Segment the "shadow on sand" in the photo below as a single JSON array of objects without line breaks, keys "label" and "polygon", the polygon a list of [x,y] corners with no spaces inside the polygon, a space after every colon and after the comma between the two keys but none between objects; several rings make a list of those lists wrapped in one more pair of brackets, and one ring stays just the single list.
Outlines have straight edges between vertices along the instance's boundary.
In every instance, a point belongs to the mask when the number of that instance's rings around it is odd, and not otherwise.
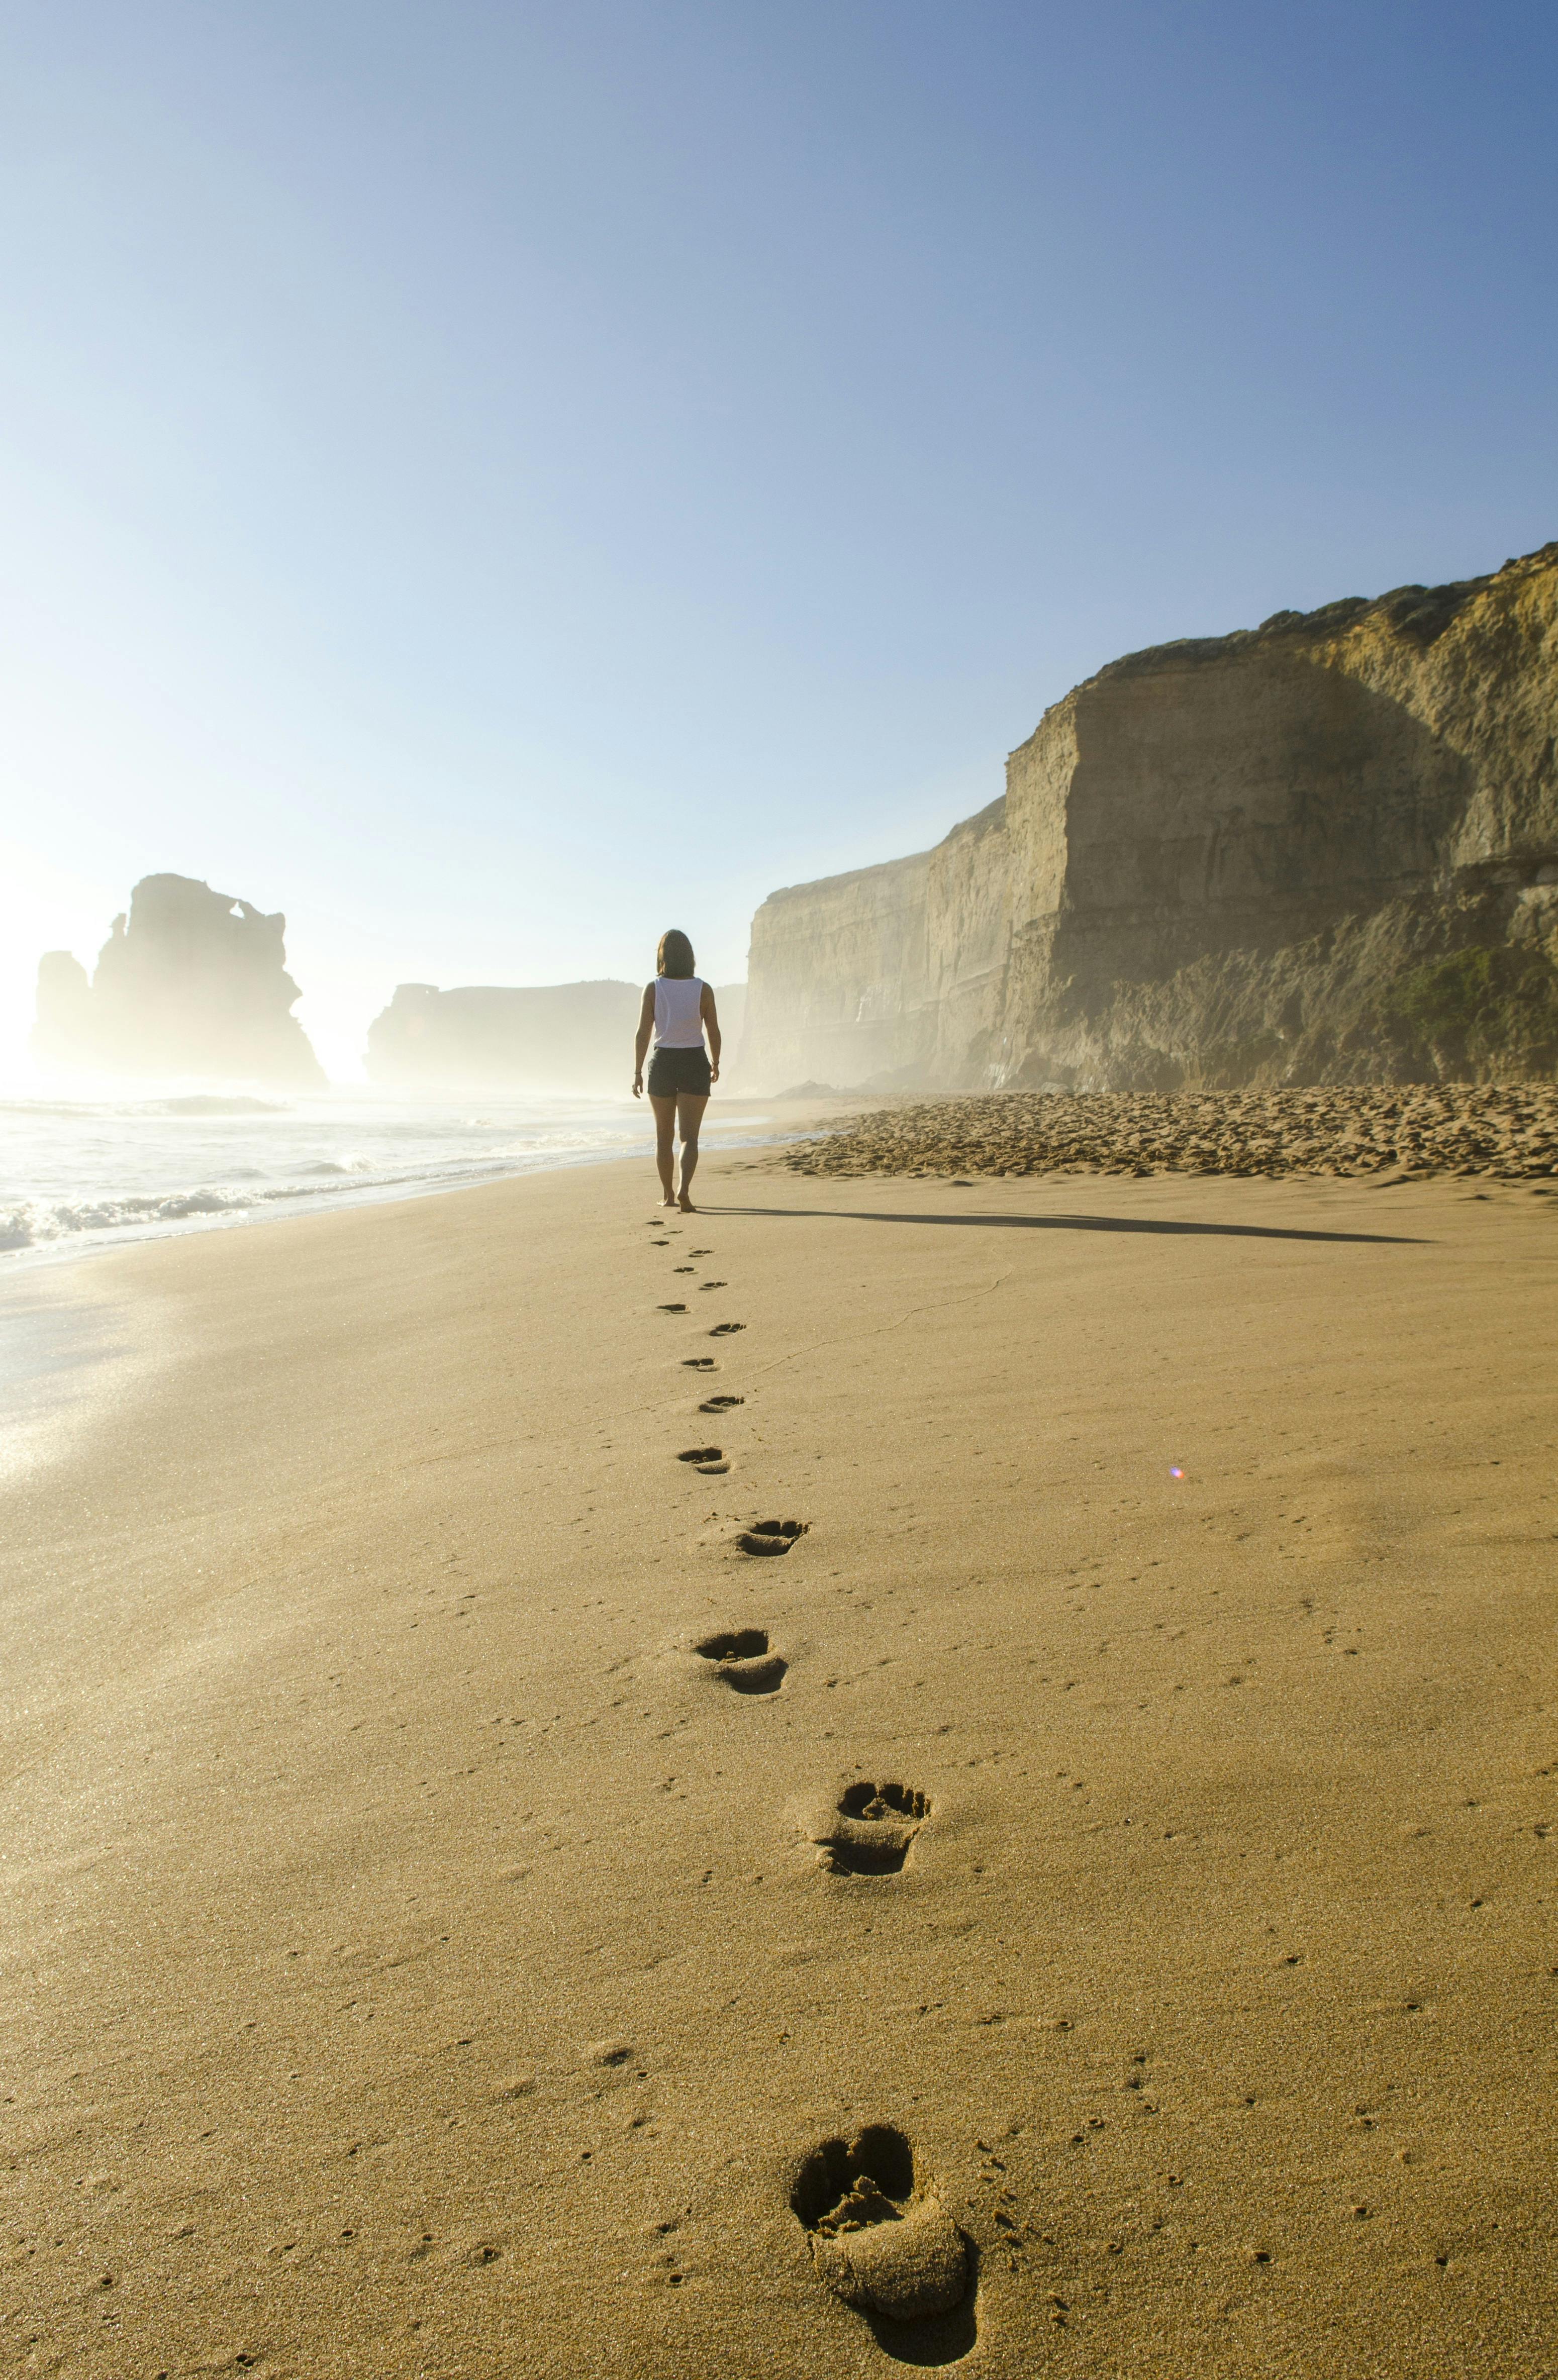
[{"label": "shadow on sand", "polygon": [[866,2316],[877,2345],[888,2358],[900,2363],[931,2368],[943,2367],[962,2360],[978,2342],[977,2307],[979,2252],[975,2242],[964,2232],[962,2238],[968,2261],[968,2290],[960,2303],[946,2313],[914,2322],[897,2322],[871,2313]]},{"label": "shadow on sand", "polygon": [[1413,1246],[1431,1245],[1422,1239],[1401,1235],[1084,1214],[1026,1215],[918,1214],[873,1210],[799,1209],[712,1204],[701,1210],[708,1216],[748,1216],[790,1220],[834,1219],[900,1224],[996,1229],[1064,1230],[1175,1236],[1246,1237],[1264,1240]]}]

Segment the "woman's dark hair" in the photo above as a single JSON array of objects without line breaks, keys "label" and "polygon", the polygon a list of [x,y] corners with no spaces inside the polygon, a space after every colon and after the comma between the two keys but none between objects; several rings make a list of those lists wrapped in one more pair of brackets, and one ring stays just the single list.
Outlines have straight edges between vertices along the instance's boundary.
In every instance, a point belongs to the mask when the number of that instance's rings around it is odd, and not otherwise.
[{"label": "woman's dark hair", "polygon": [[689,978],[695,974],[695,955],[688,937],[679,929],[669,929],[662,937],[657,951],[657,975],[675,978]]}]

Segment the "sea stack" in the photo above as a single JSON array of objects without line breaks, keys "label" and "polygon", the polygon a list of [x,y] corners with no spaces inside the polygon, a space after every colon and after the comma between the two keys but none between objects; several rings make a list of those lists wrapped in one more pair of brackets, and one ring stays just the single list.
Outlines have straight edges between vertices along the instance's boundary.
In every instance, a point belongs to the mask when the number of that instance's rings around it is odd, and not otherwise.
[{"label": "sea stack", "polygon": [[46,953],[40,963],[33,1053],[47,1062],[78,1068],[140,1075],[255,1079],[302,1086],[321,1086],[325,1078],[301,1026],[291,1013],[300,990],[285,969],[285,918],[177,874],[158,874],[142,879],[133,889],[129,911],[116,917],[91,978],[69,952]]}]

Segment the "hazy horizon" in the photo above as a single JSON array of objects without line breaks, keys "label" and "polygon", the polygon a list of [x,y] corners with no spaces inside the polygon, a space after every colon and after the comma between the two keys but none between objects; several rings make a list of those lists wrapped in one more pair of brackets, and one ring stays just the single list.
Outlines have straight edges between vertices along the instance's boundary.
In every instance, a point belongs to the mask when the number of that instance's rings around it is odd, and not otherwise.
[{"label": "hazy horizon", "polygon": [[0,1075],[18,1072],[40,953],[67,947],[88,966],[140,876],[168,869],[286,915],[301,1021],[331,1077],[354,1076],[367,1023],[401,982],[522,984],[646,977],[663,927],[683,924],[714,982],[744,978],[749,918],[769,890],[924,847],[1002,791],[1002,759],[1070,686],[1121,651],[1394,586],[1477,576],[1555,534],[1552,87],[1558,25],[1531,6],[1321,6],[1298,19],[1214,5],[1186,11],[907,5],[453,6],[282,4],[260,13],[67,0],[11,8],[0,31],[0,323],[6,733],[0,743]]},{"label": "hazy horizon", "polygon": [[[477,1062],[432,1074],[420,1085],[374,1071],[370,1048],[372,1026],[383,1024],[398,993],[424,990],[415,979],[404,978],[386,989],[377,1006],[354,1023],[347,1015],[332,1020],[337,1028],[329,1047],[335,1064],[315,1050],[326,1078],[318,1089],[364,1088],[382,1098],[457,1097],[500,1087],[516,1095],[556,1098],[570,1083],[580,1097],[625,1096],[630,1067],[632,1019],[623,1013],[620,1064],[593,1049],[582,1073],[559,1081],[557,1067],[542,1065],[522,1077],[508,1071],[495,1075]],[[0,1097],[38,1096],[92,1102],[135,1097],[138,1083],[153,1100],[192,1087],[269,1087],[278,1097],[310,1096],[310,1086],[288,1085],[267,1065],[245,1066],[235,1059],[219,1065],[180,1066],[149,1050],[131,1065],[99,1056],[69,1059],[29,1047],[14,1053],[0,1043]],[[564,991],[574,994],[604,988],[631,993],[635,1018],[639,977],[574,978],[556,985],[449,985],[432,987],[439,991]],[[90,948],[71,951],[89,981],[100,984],[99,959],[113,946],[114,930],[136,916],[133,896],[142,879]],[[726,1040],[725,1075],[731,1074],[738,1044],[746,988],[745,978],[713,987],[723,995],[722,1014]],[[179,871],[147,871],[151,874],[179,879]],[[301,996],[293,1005],[294,1014],[304,1005]]]}]

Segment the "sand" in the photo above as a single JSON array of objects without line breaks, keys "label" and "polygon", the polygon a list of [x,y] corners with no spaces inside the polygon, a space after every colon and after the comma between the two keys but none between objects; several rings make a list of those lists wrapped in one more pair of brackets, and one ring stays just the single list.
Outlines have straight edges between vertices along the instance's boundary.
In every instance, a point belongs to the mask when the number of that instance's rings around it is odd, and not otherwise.
[{"label": "sand", "polygon": [[779,1160],[787,1171],[846,1178],[877,1172],[993,1175],[1085,1172],[1138,1175],[1158,1172],[1284,1178],[1314,1174],[1392,1181],[1441,1176],[1535,1182],[1558,1176],[1558,1086],[1439,1084],[1379,1087],[1343,1085],[1263,1091],[1149,1093],[989,1093],[886,1100],[864,1113],[832,1118],[824,1136],[794,1142]]},{"label": "sand", "polygon": [[730,1154],[704,1160],[701,1215],[661,1227],[648,1167],[615,1165],[102,1256],[67,1278],[133,1353],[106,1413],[81,1406],[66,1445],[7,1489],[4,1560],[4,2345],[7,2368],[124,2380],[240,2370],[295,2375],[873,2375],[919,2363],[988,2374],[1531,2374],[1552,2369],[1558,1814],[1552,1353],[1558,1201],[1523,1187],[1204,1180],[848,1184],[785,1178]]}]

